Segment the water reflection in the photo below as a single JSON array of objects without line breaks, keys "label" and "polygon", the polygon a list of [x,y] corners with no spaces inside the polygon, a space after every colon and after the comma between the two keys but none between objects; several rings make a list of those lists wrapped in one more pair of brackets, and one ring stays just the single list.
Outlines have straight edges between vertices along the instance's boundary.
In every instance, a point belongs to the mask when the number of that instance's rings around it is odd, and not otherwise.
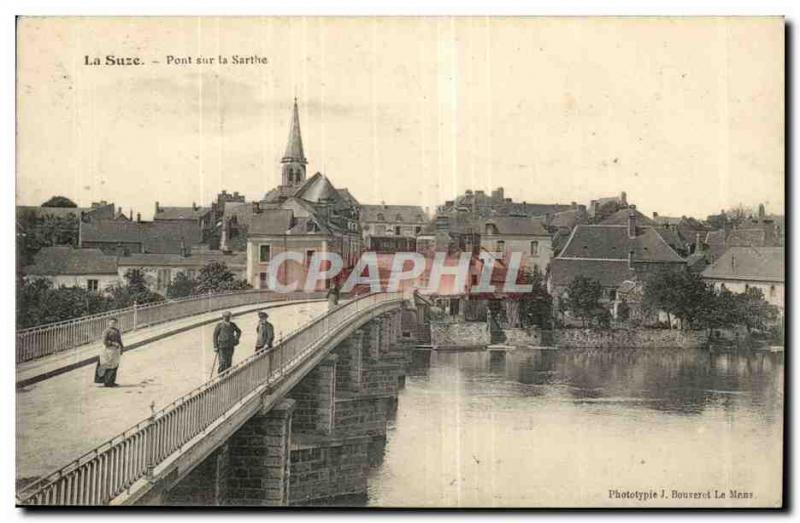
[{"label": "water reflection", "polygon": [[416,352],[387,442],[384,462],[370,473],[368,504],[382,506],[473,506],[614,505],[602,496],[611,483],[618,487],[651,487],[744,488],[749,485],[763,496],[780,494],[783,387],[783,354],[766,352],[711,352],[704,350],[545,350]]}]

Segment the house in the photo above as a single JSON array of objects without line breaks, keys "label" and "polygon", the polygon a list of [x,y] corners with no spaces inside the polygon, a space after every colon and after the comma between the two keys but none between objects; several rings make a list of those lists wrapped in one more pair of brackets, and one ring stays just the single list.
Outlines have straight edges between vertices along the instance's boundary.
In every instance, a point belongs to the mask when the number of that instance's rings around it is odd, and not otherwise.
[{"label": "house", "polygon": [[78,238],[78,247],[83,248],[93,248],[100,249],[107,254],[144,253],[166,253],[179,254],[202,242],[202,232],[194,222],[182,220],[142,222],[137,215],[137,221],[109,220],[94,220],[80,223]]},{"label": "house", "polygon": [[191,207],[183,207],[161,206],[158,201],[155,204],[155,209],[153,221],[160,222],[170,222],[191,223],[201,231],[203,240],[207,242],[214,224],[214,218],[211,207],[201,207],[193,203]]},{"label": "house", "polygon": [[437,214],[444,215],[449,215],[466,212],[472,215],[473,219],[494,216],[525,216],[529,217],[550,215],[571,209],[575,205],[530,203],[526,202],[516,202],[509,198],[505,197],[504,188],[500,187],[487,194],[482,190],[466,190],[464,194],[458,196],[453,200],[449,200],[437,209]]},{"label": "house", "polygon": [[47,278],[57,287],[79,287],[94,291],[101,291],[119,281],[116,260],[116,256],[104,254],[100,249],[79,249],[69,246],[42,247],[34,256],[33,263],[22,270],[26,278]]},{"label": "house", "polygon": [[551,236],[541,219],[512,216],[499,216],[480,220],[480,247],[495,254],[501,259],[508,261],[512,252],[522,252],[524,266],[531,270],[537,269],[544,273],[549,265],[552,254]]},{"label": "house", "polygon": [[391,205],[381,204],[379,205],[361,205],[359,220],[365,242],[371,237],[400,236],[410,238],[414,238],[421,233],[424,226],[428,223],[428,219],[422,207],[411,205]]},{"label": "house", "polygon": [[718,290],[723,288],[735,293],[744,292],[750,288],[757,288],[761,290],[765,298],[769,303],[778,307],[783,315],[785,299],[785,251],[783,246],[738,246],[728,248],[714,263],[702,272],[702,277]]},{"label": "house", "polygon": [[607,216],[617,211],[628,207],[627,196],[625,192],[622,192],[617,196],[599,198],[595,200],[591,200],[588,209],[588,216],[595,222],[601,221],[603,219]]},{"label": "house", "polygon": [[208,264],[213,262],[225,264],[237,279],[244,279],[246,275],[246,253],[226,253],[216,250],[198,249],[184,254],[162,253],[134,253],[116,257],[117,273],[121,281],[126,272],[131,269],[139,270],[145,277],[148,288],[165,296],[169,286],[179,273],[184,273],[191,278],[196,277],[202,268]]},{"label": "house", "polygon": [[345,270],[354,266],[363,249],[359,219],[358,201],[345,189],[337,189],[326,176],[318,172],[309,178],[305,177],[307,161],[304,155],[297,103],[295,99],[287,146],[281,161],[282,180],[279,186],[267,192],[262,200],[244,212],[247,221],[246,244],[247,259],[246,272],[248,282],[256,288],[267,288],[270,263],[280,253],[291,252],[300,258],[301,262],[287,261],[281,264],[278,274],[279,281],[284,284],[296,281],[303,282],[314,253],[333,252],[341,256]]},{"label": "house", "polygon": [[643,280],[651,273],[666,270],[686,270],[686,261],[671,248],[653,226],[641,226],[637,224],[638,213],[629,209],[627,224],[577,225],[559,254],[551,260],[548,281],[548,289],[556,302],[563,298],[568,287],[576,277],[582,276],[597,280],[603,288],[604,300],[608,303],[615,303],[620,286],[626,281]]}]

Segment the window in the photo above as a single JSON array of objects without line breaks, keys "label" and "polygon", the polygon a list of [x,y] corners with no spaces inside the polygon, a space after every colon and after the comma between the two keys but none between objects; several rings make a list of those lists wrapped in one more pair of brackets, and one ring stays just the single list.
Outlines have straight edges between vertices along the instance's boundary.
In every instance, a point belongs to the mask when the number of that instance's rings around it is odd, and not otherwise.
[{"label": "window", "polygon": [[608,292],[608,297],[610,301],[615,301],[617,296],[617,291],[614,289],[609,289]]},{"label": "window", "polygon": [[97,292],[99,289],[99,280],[95,279],[87,279],[87,290]]},{"label": "window", "polygon": [[385,218],[383,214],[382,213],[378,213],[376,218],[377,218],[378,221],[385,221]]},{"label": "window", "polygon": [[306,250],[305,262],[304,263],[306,268],[310,267],[311,260],[313,257],[316,251],[311,249],[307,249],[309,250]]},{"label": "window", "polygon": [[771,285],[769,289],[769,296],[770,298],[774,298],[776,294],[776,290],[775,285]]},{"label": "window", "polygon": [[259,289],[263,289],[267,288],[267,272],[260,272],[259,275]]},{"label": "window", "polygon": [[496,246],[495,251],[498,252],[504,252],[505,250],[505,243],[503,240],[499,240],[496,242]]},{"label": "window", "polygon": [[270,261],[271,253],[271,248],[269,244],[260,244],[259,247],[259,260],[262,264]]},{"label": "window", "polygon": [[418,235],[419,234],[421,233],[421,228],[420,226],[416,226],[414,229],[414,233]]},{"label": "window", "polygon": [[401,234],[401,227],[399,226],[395,226],[394,231],[394,232],[396,236],[400,236]]},{"label": "window", "polygon": [[538,256],[538,241],[531,241],[530,246],[530,252],[531,256]]}]

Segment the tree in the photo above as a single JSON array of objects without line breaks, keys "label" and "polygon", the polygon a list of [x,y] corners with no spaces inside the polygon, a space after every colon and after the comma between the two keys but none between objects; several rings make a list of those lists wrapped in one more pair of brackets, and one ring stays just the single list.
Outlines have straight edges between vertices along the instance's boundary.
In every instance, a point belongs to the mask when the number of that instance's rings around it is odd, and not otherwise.
[{"label": "tree", "polygon": [[24,266],[33,262],[33,256],[44,247],[59,245],[77,245],[79,224],[77,215],[65,216],[55,216],[49,215],[39,216],[33,211],[27,210],[20,213],[17,217],[16,229],[17,251],[19,265]]},{"label": "tree", "polygon": [[766,301],[761,290],[754,287],[749,287],[742,293],[735,295],[735,307],[738,313],[738,317],[740,324],[744,325],[749,333],[755,330],[766,330],[768,325],[776,320],[778,313],[777,308]]},{"label": "tree", "polygon": [[196,281],[184,272],[179,272],[174,279],[169,285],[167,289],[167,297],[171,299],[186,297],[195,294]]},{"label": "tree", "polygon": [[227,292],[237,290],[244,290],[252,287],[243,279],[236,279],[235,275],[229,269],[225,263],[215,262],[210,262],[200,270],[196,280],[195,291],[196,294],[214,293]]},{"label": "tree", "polygon": [[41,207],[49,207],[72,208],[77,208],[78,206],[73,201],[66,197],[62,196],[53,196],[48,200],[41,205]]},{"label": "tree", "polygon": [[710,285],[703,296],[699,309],[699,314],[697,318],[697,325],[708,330],[710,335],[712,330],[731,327],[740,322],[739,312],[736,306],[736,299],[734,295],[726,289],[721,289],[718,293]]},{"label": "tree", "polygon": [[114,308],[111,300],[102,294],[79,287],[63,287],[55,288],[50,280],[42,278],[28,280],[18,276],[16,287],[17,328],[22,329],[44,324],[66,320],[86,315],[99,313]]},{"label": "tree", "polygon": [[688,328],[701,312],[708,287],[699,275],[685,271],[661,271],[651,275],[645,282],[643,298],[643,304],[646,309],[654,313],[660,311],[666,312],[668,319],[669,327],[672,328],[672,317],[679,319],[683,328]]},{"label": "tree", "polygon": [[547,291],[543,275],[537,266],[532,272],[526,269],[522,272],[520,277],[522,284],[532,284],[532,290],[522,295],[519,301],[519,316],[520,322],[523,327],[532,326],[538,326],[544,329],[552,328],[552,314],[553,300],[551,295]]},{"label": "tree", "polygon": [[128,269],[124,275],[125,284],[117,284],[112,286],[107,290],[111,298],[115,308],[125,308],[137,304],[143,304],[159,302],[164,300],[163,296],[149,289],[147,285],[144,273],[138,269]]},{"label": "tree", "polygon": [[602,294],[602,288],[599,281],[582,276],[577,276],[570,284],[567,289],[567,295],[565,301],[566,309],[581,319],[584,327],[586,327],[587,321],[591,322],[599,313],[602,308],[600,305],[600,301]]}]

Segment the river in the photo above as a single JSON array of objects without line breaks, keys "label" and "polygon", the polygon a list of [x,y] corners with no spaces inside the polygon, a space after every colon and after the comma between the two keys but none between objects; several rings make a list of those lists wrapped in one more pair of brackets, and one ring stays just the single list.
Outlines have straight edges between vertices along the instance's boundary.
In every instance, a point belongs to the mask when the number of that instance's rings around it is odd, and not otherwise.
[{"label": "river", "polygon": [[[418,351],[398,400],[397,413],[390,425],[382,461],[369,472],[366,505],[384,507],[479,507],[772,506],[780,504],[782,469],[783,353],[717,353],[704,350],[520,350],[513,352],[462,351],[444,352]],[[645,502],[615,497],[614,489],[620,492],[636,490],[658,493],[656,498]],[[685,494],[713,497],[686,500]]]}]

